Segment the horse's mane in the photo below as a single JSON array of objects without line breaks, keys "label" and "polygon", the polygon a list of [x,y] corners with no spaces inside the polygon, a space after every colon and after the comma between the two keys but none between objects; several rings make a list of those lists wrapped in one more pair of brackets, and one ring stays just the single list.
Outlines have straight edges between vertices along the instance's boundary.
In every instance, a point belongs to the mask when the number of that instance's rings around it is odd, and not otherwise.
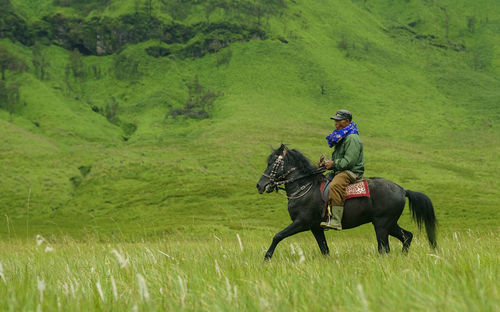
[{"label": "horse's mane", "polygon": [[[285,144],[284,148],[286,152],[285,160],[290,163],[299,171],[305,174],[312,174],[316,172],[318,168],[305,156],[297,149],[289,149]],[[270,155],[268,160],[270,160],[271,156],[281,153],[283,146],[277,149]]]}]

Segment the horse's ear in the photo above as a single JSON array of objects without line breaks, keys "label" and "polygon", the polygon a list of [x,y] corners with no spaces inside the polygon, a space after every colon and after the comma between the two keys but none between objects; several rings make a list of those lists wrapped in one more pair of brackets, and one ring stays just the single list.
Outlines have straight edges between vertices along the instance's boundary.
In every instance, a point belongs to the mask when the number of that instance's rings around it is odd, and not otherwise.
[{"label": "horse's ear", "polygon": [[283,147],[283,143],[276,151],[276,155],[282,155],[284,146]]}]

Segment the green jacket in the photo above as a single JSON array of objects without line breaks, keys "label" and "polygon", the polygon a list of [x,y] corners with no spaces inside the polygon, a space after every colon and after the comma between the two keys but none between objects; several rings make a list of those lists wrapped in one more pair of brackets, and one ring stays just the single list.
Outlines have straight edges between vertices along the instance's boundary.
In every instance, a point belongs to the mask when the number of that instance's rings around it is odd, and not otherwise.
[{"label": "green jacket", "polygon": [[361,178],[364,172],[364,163],[363,146],[360,138],[358,134],[349,134],[340,141],[335,144],[335,148],[332,154],[332,159],[334,162],[332,169],[335,173],[335,174],[341,171],[349,170],[356,174],[358,179]]}]

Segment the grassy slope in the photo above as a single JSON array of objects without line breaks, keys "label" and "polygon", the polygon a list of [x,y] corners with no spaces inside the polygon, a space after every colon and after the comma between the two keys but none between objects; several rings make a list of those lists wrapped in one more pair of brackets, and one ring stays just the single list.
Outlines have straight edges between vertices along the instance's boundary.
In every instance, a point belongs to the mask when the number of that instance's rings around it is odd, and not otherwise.
[{"label": "grassy slope", "polygon": [[[472,51],[458,52],[432,47],[424,40],[412,40],[408,34],[381,30],[419,18],[422,22],[416,26],[417,32],[443,37],[442,13],[436,5],[397,4],[384,1],[371,2],[366,6],[346,1],[324,1],[313,4],[300,1],[290,6],[286,32],[282,20],[270,19],[273,35],[281,34],[289,39],[289,45],[273,40],[233,43],[231,64],[216,69],[216,55],[190,60],[153,59],[143,51],[151,42],[128,46],[123,53],[141,60],[142,77],[136,82],[118,81],[111,76],[74,85],[76,92],[69,97],[62,92],[64,68],[69,52],[56,47],[47,47],[51,56],[51,81],[39,82],[30,74],[24,74],[22,96],[26,104],[10,123],[6,112],[0,112],[0,128],[7,139],[0,141],[1,169],[5,177],[0,185],[2,214],[7,214],[18,237],[25,234],[28,189],[31,185],[29,234],[66,232],[79,237],[84,231],[121,233],[124,237],[154,235],[162,232],[197,233],[208,230],[216,233],[250,229],[277,230],[289,222],[284,198],[276,195],[258,196],[254,186],[264,167],[270,144],[289,143],[303,151],[315,161],[321,153],[330,154],[323,137],[333,128],[328,116],[340,108],[348,108],[353,112],[365,145],[367,176],[383,176],[410,189],[427,193],[434,201],[438,217],[444,229],[497,225],[498,218],[498,125],[500,92],[498,42],[499,19],[492,12],[493,1],[471,4],[447,1],[451,42],[464,42]],[[225,92],[216,102],[213,119],[200,121],[163,120],[167,103],[180,104],[187,96],[186,82],[191,81],[196,73],[204,86]],[[120,103],[119,118],[138,124],[138,131],[126,142],[121,141],[122,131],[91,110],[87,101],[104,106],[112,94]],[[471,69],[473,48],[486,41],[494,48],[490,66],[480,71]],[[39,18],[38,12],[54,12],[48,0],[39,11],[20,1],[12,2],[26,17]],[[78,174],[80,165],[92,165],[92,170],[79,187],[73,187],[69,178]],[[466,28],[466,18],[472,12],[481,22],[474,33],[459,32]],[[85,64],[99,63],[104,70],[112,67],[112,57],[86,57]],[[30,48],[8,44],[29,62]],[[337,46],[342,37],[349,42],[349,56]],[[326,95],[320,95],[320,81],[326,81]],[[413,228],[406,213],[400,224]],[[111,6],[102,14],[117,15]],[[40,127],[35,127],[29,120],[39,121]],[[0,232],[6,235],[8,228],[0,227]]]}]

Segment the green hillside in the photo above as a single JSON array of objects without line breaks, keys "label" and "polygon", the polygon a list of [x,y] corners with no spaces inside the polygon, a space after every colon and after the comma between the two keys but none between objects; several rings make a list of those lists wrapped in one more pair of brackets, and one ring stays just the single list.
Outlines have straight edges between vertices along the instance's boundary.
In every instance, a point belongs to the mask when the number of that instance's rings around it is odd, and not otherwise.
[{"label": "green hillside", "polygon": [[[285,143],[304,152],[313,161],[331,153],[324,137],[334,129],[330,116],[341,107],[352,111],[364,144],[367,176],[382,176],[412,190],[424,192],[433,200],[442,231],[476,228],[497,228],[500,215],[498,174],[500,145],[500,13],[495,0],[467,1],[396,1],[386,0],[364,1],[267,1],[144,1],[0,0],[0,47],[17,61],[8,61],[1,87],[0,139],[0,213],[6,221],[0,228],[0,235],[23,238],[39,233],[80,237],[90,233],[127,239],[176,233],[193,236],[249,230],[274,232],[289,223],[285,197],[274,194],[258,195],[255,185],[266,164],[269,147]],[[191,86],[192,99],[208,102],[203,109],[188,107]],[[406,209],[400,223],[413,228]],[[17,90],[19,98],[5,90]],[[358,231],[373,231],[367,225]]]}]

